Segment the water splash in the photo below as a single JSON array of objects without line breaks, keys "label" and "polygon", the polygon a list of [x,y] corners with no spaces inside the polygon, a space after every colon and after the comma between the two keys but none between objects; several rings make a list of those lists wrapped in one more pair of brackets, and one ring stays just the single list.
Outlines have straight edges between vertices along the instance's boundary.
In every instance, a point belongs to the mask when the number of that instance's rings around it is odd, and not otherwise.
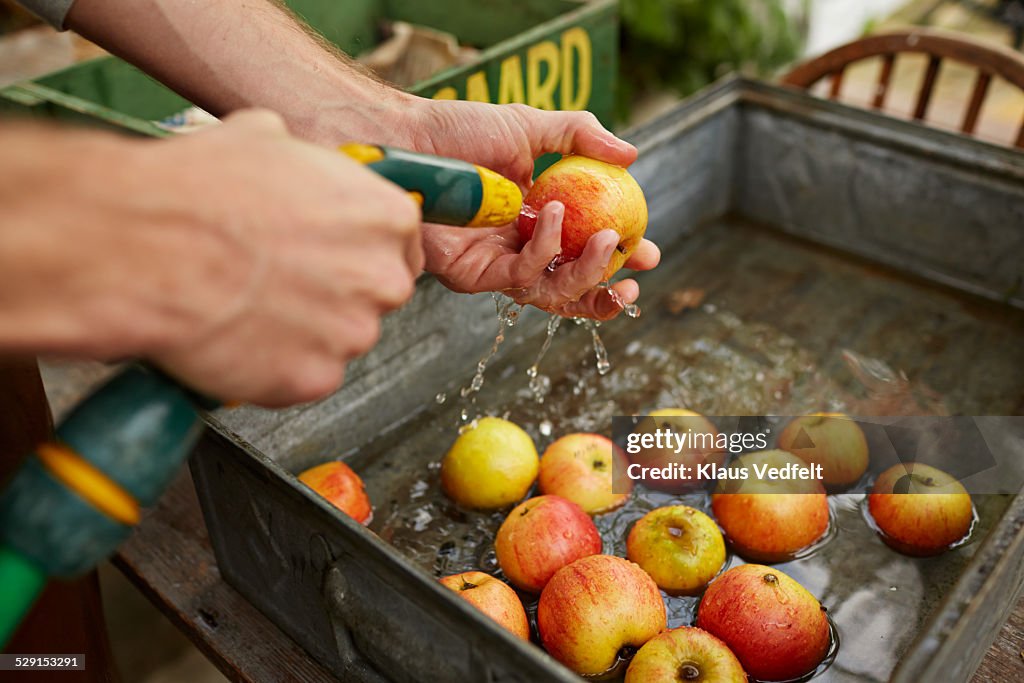
[{"label": "water splash", "polygon": [[609,282],[606,281],[598,284],[599,287],[606,289],[607,293],[609,297],[615,305],[622,309],[626,316],[633,319],[640,317],[642,311],[638,304],[632,303],[626,303],[622,298],[620,294],[610,286]]},{"label": "water splash", "polygon": [[506,330],[514,326],[518,319],[523,306],[509,298],[497,293],[492,293],[495,303],[498,320],[497,332],[491,348],[485,356],[478,361],[475,373],[469,385],[464,387],[460,391],[460,397],[465,398],[480,391],[484,383],[485,372],[489,363],[497,353],[505,338]]},{"label": "water splash", "polygon": [[526,371],[529,378],[529,388],[536,402],[543,403],[546,396],[550,390],[551,383],[549,377],[539,374],[539,365],[551,346],[552,341],[562,321],[562,316],[552,315],[549,319],[547,325],[547,335],[533,363]]},{"label": "water splash", "polygon": [[591,333],[593,348],[595,353],[596,367],[599,375],[604,376],[610,371],[611,367],[607,350],[598,332],[599,322],[587,319],[583,319],[583,324]]}]

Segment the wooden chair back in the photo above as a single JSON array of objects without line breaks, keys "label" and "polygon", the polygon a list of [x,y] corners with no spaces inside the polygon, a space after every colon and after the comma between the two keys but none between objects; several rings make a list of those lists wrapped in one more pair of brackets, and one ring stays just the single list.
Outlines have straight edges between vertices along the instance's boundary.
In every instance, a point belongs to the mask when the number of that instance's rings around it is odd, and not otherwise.
[{"label": "wooden chair back", "polygon": [[[933,29],[915,28],[907,30],[871,35],[844,45],[796,66],[780,80],[784,84],[807,90],[826,77],[830,77],[829,99],[839,98],[845,70],[849,65],[873,57],[882,57],[882,64],[872,102],[873,109],[882,109],[888,92],[897,55],[905,53],[919,53],[928,56],[928,63],[918,91],[913,111],[913,119],[924,120],[932,96],[942,61],[947,59],[959,62],[976,69],[977,73],[959,130],[968,135],[974,135],[983,104],[993,78],[998,76],[1024,92],[1024,56],[1009,48],[981,43],[961,34]],[[1024,149],[1024,118],[1014,145]]]}]

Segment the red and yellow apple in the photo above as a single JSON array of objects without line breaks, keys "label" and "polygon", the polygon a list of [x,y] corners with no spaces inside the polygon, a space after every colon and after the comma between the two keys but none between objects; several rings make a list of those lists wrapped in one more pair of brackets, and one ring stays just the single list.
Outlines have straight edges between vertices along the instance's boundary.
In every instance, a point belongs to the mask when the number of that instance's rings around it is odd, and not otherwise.
[{"label": "red and yellow apple", "polygon": [[440,578],[439,582],[447,588],[457,593],[461,598],[481,611],[513,634],[525,640],[529,640],[530,633],[528,620],[524,607],[515,591],[499,579],[479,571],[470,571]]},{"label": "red and yellow apple", "polygon": [[814,479],[773,479],[757,476],[758,468],[797,468],[808,471],[806,463],[790,453],[778,449],[745,454],[729,467],[730,471],[746,470],[747,479],[721,479],[712,498],[712,510],[730,543],[739,555],[758,561],[775,562],[792,559],[793,554],[817,541],[827,531],[829,523],[829,508],[826,494],[821,483]]},{"label": "red and yellow apple", "polygon": [[679,505],[658,508],[648,513],[634,524],[627,538],[627,557],[647,572],[661,589],[672,595],[689,595],[700,591],[718,574],[726,560],[725,542],[715,522],[702,512],[691,507]]},{"label": "red and yellow apple", "polygon": [[539,593],[559,569],[583,557],[600,553],[602,549],[602,541],[593,520],[576,504],[559,496],[545,495],[529,499],[513,509],[498,530],[495,542],[497,560],[506,578],[515,586],[525,591]]},{"label": "red and yellow apple", "polygon": [[830,630],[825,611],[816,598],[795,580],[780,571],[766,566],[751,564],[733,568],[725,572],[709,586],[700,603],[696,625],[721,639],[732,651],[750,676],[762,681],[781,681],[798,678],[815,669],[827,655],[830,644]]},{"label": "red and yellow apple", "polygon": [[551,655],[577,673],[584,675],[601,675],[609,672],[623,659],[627,659],[648,641],[666,628],[667,618],[664,602],[656,584],[639,566],[622,558],[606,555],[592,555],[573,562],[557,571],[542,591],[537,611],[537,624],[543,645]]},{"label": "red and yellow apple", "polygon": [[811,415],[798,417],[789,422],[778,436],[777,447],[792,453],[809,464],[821,464],[824,484],[827,487],[843,488],[856,483],[867,470],[869,463],[869,451],[864,432],[856,422],[842,413],[816,413]]},{"label": "red and yellow apple", "polygon": [[524,206],[518,220],[518,228],[521,239],[525,242],[532,239],[539,211],[550,201],[559,201],[566,207],[562,223],[560,260],[566,262],[578,259],[591,236],[605,229],[612,229],[619,233],[620,241],[609,262],[603,277],[608,279],[623,266],[640,242],[646,229],[648,216],[646,200],[640,187],[625,168],[581,156],[569,155],[549,167],[538,177],[524,199]]},{"label": "red and yellow apple", "polygon": [[662,469],[675,463],[689,468],[692,474],[689,479],[662,479],[649,474],[640,478],[647,487],[672,493],[682,493],[702,486],[704,482],[695,474],[699,465],[710,464],[721,465],[726,461],[727,451],[718,448],[719,432],[713,423],[700,413],[680,408],[669,408],[652,411],[638,423],[634,431],[640,434],[653,434],[658,430],[670,430],[675,434],[692,434],[687,443],[677,454],[674,449],[642,448],[640,453],[629,456],[632,463],[644,468]]},{"label": "red and yellow apple", "polygon": [[910,462],[895,465],[879,475],[868,498],[869,513],[877,525],[885,542],[897,551],[914,556],[927,556],[939,554],[965,538],[970,531],[974,518],[973,504],[969,494],[960,482],[947,473],[926,464]]},{"label": "red and yellow apple", "polygon": [[[576,503],[587,513],[593,515],[617,508],[626,502],[632,489],[632,480],[626,476],[628,461],[623,451],[604,435],[586,433],[576,433],[564,436],[553,442],[545,451],[541,458],[538,481],[540,493],[557,495]],[[616,493],[613,489],[613,475],[622,493]]]},{"label": "red and yellow apple", "polygon": [[539,458],[532,439],[523,429],[509,421],[494,417],[484,417],[476,421],[474,425],[462,431],[442,461],[441,472],[442,487],[448,496],[457,503],[469,508],[490,510],[506,507],[520,500],[526,495],[538,474]]},{"label": "red and yellow apple", "polygon": [[331,461],[306,470],[299,475],[298,479],[315,491],[333,505],[362,524],[369,524],[372,517],[372,507],[363,482],[359,476],[345,463],[340,461]]},{"label": "red and yellow apple", "polygon": [[637,653],[630,664],[625,677],[625,683],[746,683],[747,677],[739,661],[726,644],[718,638],[699,628],[683,626],[662,633],[647,642]]}]

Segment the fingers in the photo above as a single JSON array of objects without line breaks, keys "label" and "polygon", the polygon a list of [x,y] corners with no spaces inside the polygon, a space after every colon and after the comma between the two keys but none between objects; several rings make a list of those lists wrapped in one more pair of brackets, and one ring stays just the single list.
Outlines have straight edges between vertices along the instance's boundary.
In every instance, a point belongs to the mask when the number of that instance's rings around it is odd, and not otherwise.
[{"label": "fingers", "polygon": [[654,268],[659,264],[661,256],[660,250],[654,243],[649,240],[643,239],[631,255],[624,265],[624,267],[634,270],[650,270]]},{"label": "fingers", "polygon": [[254,132],[273,133],[284,135],[288,134],[287,126],[282,116],[276,112],[268,109],[253,108],[236,111],[224,118],[222,122],[230,124],[238,128],[245,128]]},{"label": "fingers", "polygon": [[596,117],[589,112],[550,112],[523,106],[522,113],[534,157],[553,152],[578,154],[625,167],[633,163],[637,157],[637,151],[634,146],[620,139],[603,127]]},{"label": "fingers", "polygon": [[525,245],[510,266],[509,281],[508,286],[501,289],[529,287],[546,273],[549,266],[561,250],[561,225],[564,214],[564,206],[561,202],[553,201],[545,205],[538,214],[534,235]]},{"label": "fingers", "polygon": [[579,258],[558,268],[551,276],[549,285],[546,289],[547,295],[546,307],[556,307],[578,299],[585,293],[603,280],[605,269],[618,242],[619,236],[615,230],[604,230],[591,237]]},{"label": "fingers", "polygon": [[626,305],[634,303],[639,297],[639,287],[635,280],[628,279],[615,283],[611,288],[597,287],[589,291],[577,301],[567,304],[558,310],[559,314],[568,317],[584,317],[602,321],[611,320],[620,314]]}]

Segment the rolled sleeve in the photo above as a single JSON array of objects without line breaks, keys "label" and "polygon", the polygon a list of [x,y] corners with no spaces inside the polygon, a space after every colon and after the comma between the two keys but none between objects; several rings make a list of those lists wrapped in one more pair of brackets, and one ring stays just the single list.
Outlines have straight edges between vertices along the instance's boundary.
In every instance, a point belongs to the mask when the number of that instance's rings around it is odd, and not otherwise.
[{"label": "rolled sleeve", "polygon": [[15,0],[21,5],[54,27],[60,30],[64,30],[64,23],[67,13],[75,0]]}]

